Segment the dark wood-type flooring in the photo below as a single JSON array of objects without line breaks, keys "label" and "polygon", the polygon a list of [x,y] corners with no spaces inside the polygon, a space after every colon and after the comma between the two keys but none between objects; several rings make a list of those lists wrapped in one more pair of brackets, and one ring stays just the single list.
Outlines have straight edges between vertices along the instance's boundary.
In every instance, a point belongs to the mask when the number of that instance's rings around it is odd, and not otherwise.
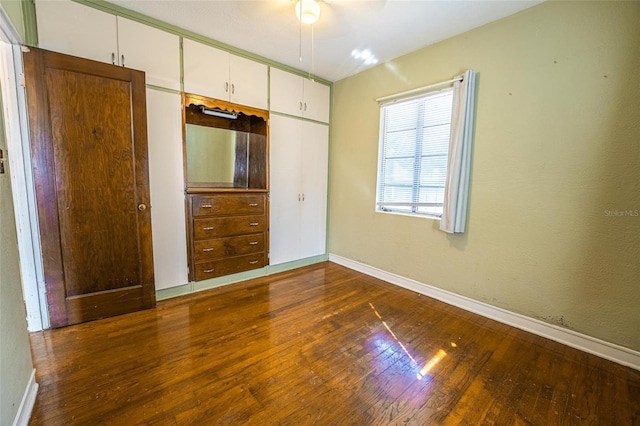
[{"label": "dark wood-type flooring", "polygon": [[328,262],[158,303],[155,309],[33,334],[31,340],[40,387],[30,425],[421,425],[436,424],[625,425],[640,424],[640,372],[496,322],[334,264]]}]

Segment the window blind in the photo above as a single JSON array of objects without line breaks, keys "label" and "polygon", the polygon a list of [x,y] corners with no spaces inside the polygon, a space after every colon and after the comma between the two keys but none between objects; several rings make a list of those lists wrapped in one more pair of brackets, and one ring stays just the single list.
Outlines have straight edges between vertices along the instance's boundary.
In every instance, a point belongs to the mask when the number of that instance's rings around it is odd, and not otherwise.
[{"label": "window blind", "polygon": [[377,195],[377,210],[438,216],[442,214],[447,169],[453,90],[449,88],[417,98],[386,104],[381,107],[381,140]]}]

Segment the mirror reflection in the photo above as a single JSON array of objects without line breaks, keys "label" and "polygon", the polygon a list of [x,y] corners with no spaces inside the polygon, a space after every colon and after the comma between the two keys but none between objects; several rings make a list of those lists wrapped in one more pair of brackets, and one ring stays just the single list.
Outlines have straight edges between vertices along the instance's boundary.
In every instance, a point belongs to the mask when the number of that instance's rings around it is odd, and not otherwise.
[{"label": "mirror reflection", "polygon": [[248,188],[249,136],[248,132],[204,126],[193,124],[186,124],[187,186],[192,187],[215,187]]}]

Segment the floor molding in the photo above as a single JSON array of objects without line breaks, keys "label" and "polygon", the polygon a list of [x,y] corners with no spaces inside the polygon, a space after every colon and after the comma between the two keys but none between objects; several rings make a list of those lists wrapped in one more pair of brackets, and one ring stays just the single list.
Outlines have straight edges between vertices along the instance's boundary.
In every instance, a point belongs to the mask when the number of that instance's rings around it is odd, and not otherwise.
[{"label": "floor molding", "polygon": [[31,372],[31,376],[22,399],[21,403],[13,423],[13,426],[27,426],[29,422],[36,398],[37,393],[39,385],[35,382],[35,369]]},{"label": "floor molding", "polygon": [[333,262],[368,275],[433,298],[443,302],[497,321],[552,340],[583,351],[635,369],[640,371],[640,352],[636,351],[583,334],[500,308],[463,296],[379,269],[366,264],[333,254],[329,254],[329,260]]}]

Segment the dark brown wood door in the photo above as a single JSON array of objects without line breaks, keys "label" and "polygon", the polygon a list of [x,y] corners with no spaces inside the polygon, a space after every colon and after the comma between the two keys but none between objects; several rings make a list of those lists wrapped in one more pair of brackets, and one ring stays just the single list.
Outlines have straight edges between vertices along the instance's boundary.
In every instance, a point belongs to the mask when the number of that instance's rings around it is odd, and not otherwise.
[{"label": "dark brown wood door", "polygon": [[147,152],[145,78],[142,72],[38,49],[31,48],[24,55],[26,84],[31,138],[32,157],[49,313],[52,328],[149,308],[155,306]]}]

